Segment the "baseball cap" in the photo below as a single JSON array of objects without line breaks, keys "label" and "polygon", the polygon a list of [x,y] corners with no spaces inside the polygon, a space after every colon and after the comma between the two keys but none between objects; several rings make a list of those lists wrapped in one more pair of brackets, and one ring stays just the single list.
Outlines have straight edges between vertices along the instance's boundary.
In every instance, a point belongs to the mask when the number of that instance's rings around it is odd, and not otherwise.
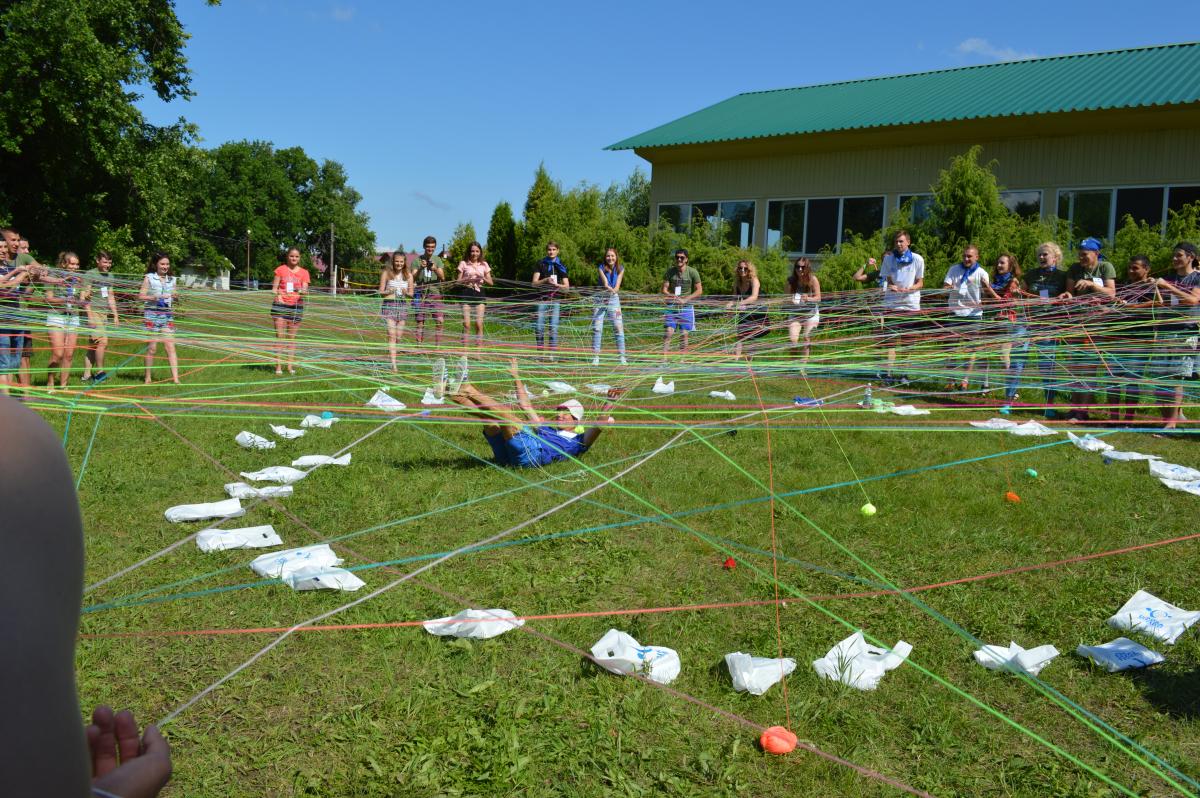
[{"label": "baseball cap", "polygon": [[584,416],[584,409],[581,403],[575,399],[568,399],[557,406],[557,409],[565,409],[569,411],[572,416],[577,422],[582,420]]}]

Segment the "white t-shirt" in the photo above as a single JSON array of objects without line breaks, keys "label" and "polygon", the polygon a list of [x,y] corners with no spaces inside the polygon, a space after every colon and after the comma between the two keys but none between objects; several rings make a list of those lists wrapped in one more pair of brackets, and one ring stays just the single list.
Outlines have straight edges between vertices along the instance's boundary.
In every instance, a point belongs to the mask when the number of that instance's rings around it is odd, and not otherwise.
[{"label": "white t-shirt", "polygon": [[[880,273],[881,278],[890,278],[891,282],[901,288],[909,288],[924,277],[924,262],[922,256],[914,252],[911,263],[899,264],[892,253],[885,255]],[[904,293],[898,293],[888,289],[884,296],[884,308],[905,311],[920,311],[920,290]]]},{"label": "white t-shirt", "polygon": [[960,263],[951,267],[946,276],[944,284],[949,289],[948,306],[955,316],[965,318],[982,318],[982,286],[990,280],[989,276],[985,269],[978,267],[967,278],[964,266]]}]

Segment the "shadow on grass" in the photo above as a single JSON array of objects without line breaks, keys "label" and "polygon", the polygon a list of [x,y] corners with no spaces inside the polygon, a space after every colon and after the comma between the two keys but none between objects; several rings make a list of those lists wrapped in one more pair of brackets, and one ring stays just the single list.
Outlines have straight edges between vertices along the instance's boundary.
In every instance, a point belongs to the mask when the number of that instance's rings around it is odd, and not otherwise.
[{"label": "shadow on grass", "polygon": [[1180,719],[1193,719],[1200,718],[1200,668],[1179,672],[1149,668],[1136,671],[1131,676],[1140,687],[1145,698],[1159,710]]},{"label": "shadow on grass", "polygon": [[385,463],[386,466],[399,470],[408,471],[422,471],[433,468],[438,469],[467,470],[492,469],[494,465],[488,461],[473,458],[466,455],[452,456],[439,456],[433,453],[420,455],[402,460],[393,459]]}]

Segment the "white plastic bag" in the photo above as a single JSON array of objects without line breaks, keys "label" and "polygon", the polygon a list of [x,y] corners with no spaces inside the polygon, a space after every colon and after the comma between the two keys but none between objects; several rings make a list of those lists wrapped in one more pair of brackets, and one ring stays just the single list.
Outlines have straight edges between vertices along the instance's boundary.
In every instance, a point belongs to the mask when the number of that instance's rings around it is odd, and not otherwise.
[{"label": "white plastic bag", "polygon": [[1104,453],[1104,458],[1108,460],[1117,461],[1161,460],[1161,457],[1157,455],[1151,455],[1134,452],[1119,451],[1115,449]]},{"label": "white plastic bag", "polygon": [[424,621],[422,626],[428,633],[439,636],[452,636],[460,638],[489,639],[524,625],[525,620],[516,618],[514,613],[505,609],[496,608],[483,610],[466,609],[452,616]]},{"label": "white plastic bag", "polygon": [[603,396],[607,396],[608,392],[611,390],[612,386],[605,384],[594,384],[590,383],[584,385],[588,390],[595,394]]},{"label": "white plastic bag", "polygon": [[295,590],[300,591],[322,589],[332,589],[353,592],[364,586],[364,582],[351,572],[342,568],[314,565],[308,565],[286,572],[281,578],[285,583]]},{"label": "white plastic bag", "polygon": [[263,437],[247,431],[242,431],[235,437],[235,441],[241,446],[245,448],[256,449],[270,449],[276,447],[276,442],[267,439]]},{"label": "white plastic bag", "polygon": [[675,385],[674,381],[668,382],[664,382],[661,376],[656,379],[656,383],[651,389],[653,393],[657,394],[668,395],[673,393],[675,389]]},{"label": "white plastic bag", "polygon": [[1086,658],[1103,667],[1109,672],[1113,672],[1144,667],[1162,662],[1166,659],[1162,655],[1127,638],[1121,637],[1108,643],[1094,646],[1079,645],[1075,652],[1080,656]]},{"label": "white plastic bag", "polygon": [[1020,436],[1045,436],[1058,434],[1057,432],[1035,421],[1031,420],[1007,430],[1010,434]]},{"label": "white plastic bag", "polygon": [[272,424],[270,426],[275,435],[283,439],[296,439],[304,436],[307,432],[302,429],[294,429],[281,425],[276,425]]},{"label": "white plastic bag", "polygon": [[1174,490],[1178,490],[1200,496],[1200,480],[1189,481],[1165,479],[1160,479],[1160,482],[1167,487]]},{"label": "white plastic bag", "polygon": [[662,685],[671,683],[680,673],[681,663],[678,653],[670,648],[655,646],[643,646],[629,634],[611,628],[591,649],[592,657],[606,670],[619,675],[639,674]]},{"label": "white plastic bag", "polygon": [[912,650],[912,646],[901,639],[890,651],[867,645],[860,630],[835,645],[823,658],[813,661],[814,670],[823,678],[840,681],[859,690],[872,690],[876,688],[885,673],[901,665]]},{"label": "white plastic bag", "polygon": [[324,418],[320,416],[310,414],[303,417],[301,424],[301,428],[329,428],[340,419],[336,417]]},{"label": "white plastic bag", "polygon": [[992,418],[986,421],[975,421],[969,422],[970,426],[981,429],[996,430],[1006,430],[1014,428],[1019,425],[1015,422],[1007,419],[997,418]]},{"label": "white plastic bag", "polygon": [[1108,625],[1121,630],[1142,632],[1168,644],[1174,644],[1177,638],[1200,619],[1200,611],[1187,611],[1160,599],[1144,590],[1138,590],[1108,621]]},{"label": "white plastic bag", "polygon": [[204,552],[209,552],[233,549],[260,548],[282,545],[282,540],[271,525],[232,529],[206,529],[197,533],[196,542],[199,549]]},{"label": "white plastic bag", "polygon": [[307,473],[296,468],[285,466],[271,466],[255,472],[240,472],[240,476],[251,481],[263,481],[274,482],[286,485],[299,481],[305,477]]},{"label": "white plastic bag", "polygon": [[975,660],[984,667],[990,670],[1014,670],[1035,676],[1061,653],[1052,645],[1044,645],[1028,650],[1011,641],[1009,647],[985,645],[973,653]]},{"label": "white plastic bag", "polygon": [[289,485],[277,486],[269,486],[257,488],[243,482],[228,483],[224,486],[225,490],[230,497],[237,499],[268,498],[285,498],[293,495],[293,487]]},{"label": "white plastic bag", "polygon": [[1149,461],[1149,470],[1152,475],[1161,479],[1188,482],[1200,480],[1200,470],[1161,461]]},{"label": "white plastic bag", "polygon": [[929,415],[930,411],[927,409],[917,408],[911,404],[903,405],[894,405],[890,403],[884,403],[882,406],[875,408],[875,412],[888,413],[903,416],[908,416]]},{"label": "white plastic bag", "polygon": [[368,407],[374,407],[389,413],[397,413],[405,410],[407,406],[404,403],[397,400],[382,390],[377,390],[370,400],[366,403]]},{"label": "white plastic bag", "polygon": [[1115,448],[1106,442],[1094,437],[1090,434],[1086,434],[1082,437],[1077,436],[1073,433],[1068,431],[1067,435],[1073,445],[1082,450],[1089,452],[1107,452]]},{"label": "white plastic bag", "polygon": [[250,566],[255,573],[264,578],[283,578],[299,569],[311,566],[329,568],[340,565],[342,561],[327,544],[316,544],[311,546],[295,548],[261,555],[251,562]]},{"label": "white plastic bag", "polygon": [[334,465],[341,466],[348,466],[351,461],[352,453],[347,453],[339,457],[335,457],[323,455],[307,455],[293,460],[291,465],[296,468],[310,468],[318,466]]},{"label": "white plastic bag", "polygon": [[546,388],[553,394],[567,394],[576,392],[575,388],[569,384],[559,381],[547,381],[545,384]]},{"label": "white plastic bag", "polygon": [[443,400],[439,399],[432,388],[426,388],[425,392],[421,400],[421,404],[426,405],[439,405],[444,404]]},{"label": "white plastic bag", "polygon": [[240,517],[246,513],[237,498],[231,498],[226,500],[208,503],[173,506],[164,512],[165,519],[173,523],[220,518],[227,518]]},{"label": "white plastic bag", "polygon": [[757,696],[765,693],[770,687],[795,670],[796,660],[789,658],[762,658],[739,652],[735,652],[725,655],[725,662],[730,673],[735,691],[741,692],[745,691]]},{"label": "white plastic bag", "polygon": [[712,398],[724,399],[730,401],[736,401],[736,397],[730,390],[719,391],[715,391],[710,391],[709,396]]}]

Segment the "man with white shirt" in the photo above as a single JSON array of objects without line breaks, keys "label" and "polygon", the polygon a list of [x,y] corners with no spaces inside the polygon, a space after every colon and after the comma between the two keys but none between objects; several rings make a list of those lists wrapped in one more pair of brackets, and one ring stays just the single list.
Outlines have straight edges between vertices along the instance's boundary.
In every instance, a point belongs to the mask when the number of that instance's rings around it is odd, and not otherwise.
[{"label": "man with white shirt", "polygon": [[[912,332],[921,326],[919,317],[925,265],[922,256],[910,250],[911,237],[907,231],[903,230],[896,233],[892,250],[885,254],[880,271],[880,278],[884,292],[883,301],[886,323],[891,329],[892,336],[899,336],[906,332]],[[896,348],[892,344],[887,351],[887,369],[884,382],[893,382],[892,371],[896,356]]]},{"label": "man with white shirt", "polygon": [[948,343],[952,346],[966,347],[969,351],[966,368],[960,382],[956,384],[951,376],[954,369],[952,365],[947,377],[947,390],[958,388],[965,390],[969,388],[969,381],[975,358],[972,339],[977,338],[983,318],[982,297],[983,287],[989,282],[989,275],[979,264],[979,252],[977,246],[969,245],[963,249],[962,261],[949,269],[944,281],[944,287],[948,289],[948,308],[953,315],[951,332],[955,335]]}]

